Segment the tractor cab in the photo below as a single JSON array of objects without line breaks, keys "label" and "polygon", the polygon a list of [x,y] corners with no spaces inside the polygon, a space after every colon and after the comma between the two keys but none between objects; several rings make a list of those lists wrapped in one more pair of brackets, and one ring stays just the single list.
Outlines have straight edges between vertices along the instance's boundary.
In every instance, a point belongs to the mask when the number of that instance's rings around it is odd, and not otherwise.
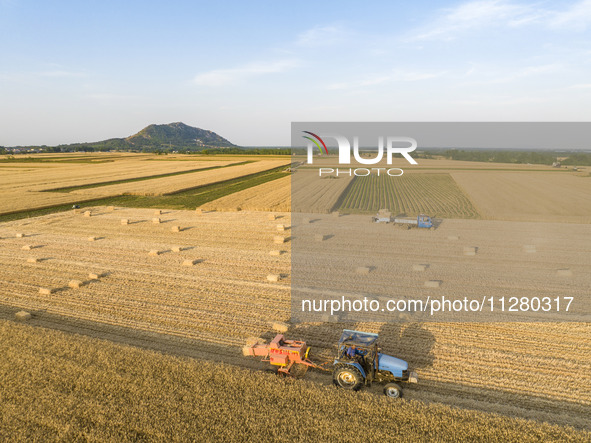
[{"label": "tractor cab", "polygon": [[433,227],[433,223],[431,217],[428,216],[423,214],[420,214],[417,219],[417,224],[419,228],[427,228],[429,229]]},{"label": "tractor cab", "polygon": [[337,345],[337,355],[334,362],[333,381],[336,386],[353,390],[359,390],[363,385],[370,386],[374,382],[387,382],[384,391],[387,396],[397,398],[402,395],[402,388],[394,382],[417,382],[417,377],[415,373],[409,373],[407,362],[397,358],[381,353],[378,347],[378,334],[344,329]]},{"label": "tractor cab", "polygon": [[[349,363],[359,367],[366,376],[366,380],[372,380],[374,375],[375,359],[378,354],[377,342],[378,338],[378,334],[349,330],[345,329],[340,338],[338,344],[338,352],[335,364],[338,362]],[[356,350],[355,356],[351,357],[348,355],[348,351],[353,348]]]}]

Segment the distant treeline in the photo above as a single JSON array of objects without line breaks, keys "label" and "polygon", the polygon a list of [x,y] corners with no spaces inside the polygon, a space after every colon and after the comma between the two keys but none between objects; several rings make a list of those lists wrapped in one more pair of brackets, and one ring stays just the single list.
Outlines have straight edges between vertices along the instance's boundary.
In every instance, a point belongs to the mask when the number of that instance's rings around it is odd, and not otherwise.
[{"label": "distant treeline", "polygon": [[585,166],[591,166],[591,153],[574,153],[568,155],[568,158],[561,160],[561,164],[565,165],[569,165],[578,166],[576,165]]},{"label": "distant treeline", "polygon": [[478,150],[460,150],[454,149],[444,151],[443,155],[446,159],[469,161],[505,163],[526,164],[538,164],[551,165],[555,162],[559,161],[558,157],[568,157],[560,161],[562,165],[591,165],[591,153],[558,153],[554,152],[514,151],[502,150],[504,151]]},{"label": "distant treeline", "polygon": [[[220,154],[245,155],[291,155],[291,148],[250,148],[228,147],[197,148],[193,146],[189,147],[182,146],[150,147],[131,148],[128,146],[124,150],[116,140],[111,143],[90,144],[79,144],[63,145],[51,147],[45,146],[29,146],[22,149],[34,149],[40,152],[51,153],[86,152],[108,152],[112,151],[133,152],[164,154],[177,153],[213,155]],[[0,147],[0,155],[11,154],[17,155],[32,154],[28,151],[16,152]]]}]

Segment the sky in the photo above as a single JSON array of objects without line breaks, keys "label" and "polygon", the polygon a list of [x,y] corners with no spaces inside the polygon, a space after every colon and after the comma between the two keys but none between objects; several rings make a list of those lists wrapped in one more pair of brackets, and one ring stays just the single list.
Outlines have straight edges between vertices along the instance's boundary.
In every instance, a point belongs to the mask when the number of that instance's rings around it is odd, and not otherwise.
[{"label": "sky", "polygon": [[155,1],[52,1],[0,0],[0,146],[87,142],[132,135],[147,125],[179,122],[213,131],[241,146],[289,146],[291,121],[591,121],[591,1],[472,1],[360,2],[356,1],[294,2],[260,1],[247,2]]}]

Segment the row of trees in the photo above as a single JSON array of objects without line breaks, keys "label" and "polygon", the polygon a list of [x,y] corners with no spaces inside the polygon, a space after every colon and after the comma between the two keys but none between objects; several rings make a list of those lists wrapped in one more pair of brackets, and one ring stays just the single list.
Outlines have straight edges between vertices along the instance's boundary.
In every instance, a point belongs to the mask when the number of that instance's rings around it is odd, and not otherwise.
[{"label": "row of trees", "polygon": [[455,160],[502,163],[506,163],[527,164],[527,163],[551,165],[558,160],[555,153],[539,152],[511,151],[467,150],[462,150],[452,149],[443,152],[444,157],[450,159]]}]

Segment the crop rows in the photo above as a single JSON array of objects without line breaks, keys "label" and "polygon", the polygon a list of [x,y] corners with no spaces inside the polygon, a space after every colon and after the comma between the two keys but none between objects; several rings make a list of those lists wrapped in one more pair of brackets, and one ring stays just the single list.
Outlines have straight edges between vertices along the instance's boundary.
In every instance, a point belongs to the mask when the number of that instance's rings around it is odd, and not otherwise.
[{"label": "crop rows", "polygon": [[353,179],[345,175],[337,178],[333,177],[318,178],[316,171],[298,170],[292,177],[291,190],[292,210],[296,212],[323,213],[328,213],[334,210],[339,200]]},{"label": "crop rows", "polygon": [[[142,329],[237,345],[247,336],[255,334],[270,321],[284,320],[288,309],[289,259],[287,254],[277,257],[269,255],[269,250],[278,248],[273,243],[273,237],[277,234],[276,225],[262,214],[247,223],[241,213],[225,231],[218,228],[230,214],[197,214],[186,211],[169,212],[160,216],[163,223],[155,224],[151,222],[153,210],[120,210],[109,212],[97,207],[92,218],[63,214],[40,218],[43,234],[22,238],[3,238],[0,261],[5,269],[0,279],[7,285],[1,296],[4,303],[30,309],[46,309],[50,312],[96,321],[136,327]],[[79,289],[67,288],[68,282],[73,279],[86,281],[90,272],[104,274],[98,281],[90,281]],[[265,277],[271,273],[284,275],[279,283],[268,283]],[[56,288],[56,292],[49,297],[39,294],[39,287]],[[32,242],[38,247],[25,252],[19,247]],[[171,233],[171,224],[181,224],[181,232]],[[196,265],[189,267],[181,266],[185,260],[197,260]],[[120,226],[122,216],[131,219],[131,225]],[[162,252],[158,257],[149,257],[148,251],[154,249]],[[87,239],[89,231],[99,239],[91,243]],[[38,263],[27,263],[29,256],[40,258]],[[176,244],[182,247],[180,252],[171,251]],[[289,252],[289,242],[281,248]],[[17,264],[10,266],[16,257]]]},{"label": "crop rows", "polygon": [[339,209],[344,212],[373,213],[385,208],[396,214],[406,214],[411,216],[423,213],[436,217],[455,218],[474,218],[479,215],[470,201],[459,188],[449,174],[427,173],[412,173],[397,177],[392,177],[385,175],[372,175],[365,177],[356,177],[351,187],[343,198]]}]

